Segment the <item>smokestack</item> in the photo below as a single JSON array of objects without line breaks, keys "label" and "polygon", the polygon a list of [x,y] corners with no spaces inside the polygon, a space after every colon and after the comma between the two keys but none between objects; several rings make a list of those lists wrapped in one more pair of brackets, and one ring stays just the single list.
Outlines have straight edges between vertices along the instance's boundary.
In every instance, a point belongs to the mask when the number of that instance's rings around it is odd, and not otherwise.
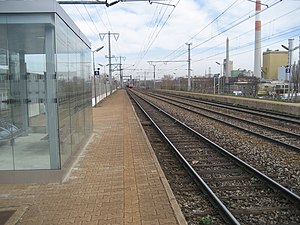
[{"label": "smokestack", "polygon": [[261,22],[260,18],[261,6],[261,0],[256,0],[256,9],[255,14],[256,12],[255,21],[255,44],[254,63],[254,76],[258,78],[261,78]]}]

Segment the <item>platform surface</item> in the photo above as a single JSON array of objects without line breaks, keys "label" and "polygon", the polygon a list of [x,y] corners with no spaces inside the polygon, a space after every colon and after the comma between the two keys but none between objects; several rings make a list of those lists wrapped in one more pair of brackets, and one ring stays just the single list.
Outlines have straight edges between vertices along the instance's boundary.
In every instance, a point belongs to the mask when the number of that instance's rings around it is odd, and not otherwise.
[{"label": "platform surface", "polygon": [[93,136],[87,146],[81,153],[77,162],[66,179],[63,183],[35,184],[0,184],[0,209],[10,208],[18,212],[20,218],[15,218],[20,225],[58,224],[85,224],[92,225],[96,224],[157,225],[168,225],[185,224],[184,219],[168,186],[152,150],[136,117],[125,90],[119,90],[93,109],[93,121],[94,129]]}]

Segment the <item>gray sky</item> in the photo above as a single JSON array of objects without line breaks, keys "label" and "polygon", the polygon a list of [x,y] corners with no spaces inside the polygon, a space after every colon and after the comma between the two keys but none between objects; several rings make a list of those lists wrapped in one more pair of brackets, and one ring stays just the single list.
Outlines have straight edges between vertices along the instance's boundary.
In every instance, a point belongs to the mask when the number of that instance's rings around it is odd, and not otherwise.
[{"label": "gray sky", "polygon": [[[111,35],[112,55],[126,57],[124,62],[125,74],[144,75],[144,71],[149,72],[149,78],[154,68],[146,61],[153,60],[187,60],[187,43],[191,43],[192,75],[203,75],[208,72],[210,67],[212,73],[218,73],[221,67],[214,62],[221,62],[225,57],[225,44],[227,36],[230,41],[230,58],[233,62],[234,69],[242,69],[253,70],[255,8],[255,3],[245,0],[216,0],[212,1],[204,0],[170,0],[162,2],[171,6],[146,2],[121,2],[108,8],[103,5],[62,5],[66,11],[92,43],[92,49],[105,45],[104,49],[95,54],[96,62],[104,65],[109,62],[105,57],[108,53],[108,37],[105,36],[103,42],[97,34],[110,32],[119,33],[118,41]],[[281,44],[288,45],[288,38],[295,38],[294,45],[299,45],[300,27],[300,0],[266,0],[261,2],[269,6],[262,6],[263,11],[261,15],[262,25],[262,52],[268,48],[272,50],[283,50]],[[169,62],[171,63],[156,63],[157,76],[161,77],[165,74],[176,76],[187,76],[187,63]],[[299,51],[295,50],[293,60],[298,60]]]}]

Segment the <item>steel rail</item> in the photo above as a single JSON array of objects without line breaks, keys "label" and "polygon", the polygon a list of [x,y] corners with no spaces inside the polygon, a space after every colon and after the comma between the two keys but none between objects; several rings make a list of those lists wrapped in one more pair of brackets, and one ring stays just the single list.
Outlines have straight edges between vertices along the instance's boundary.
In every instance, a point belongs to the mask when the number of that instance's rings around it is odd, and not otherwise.
[{"label": "steel rail", "polygon": [[[265,125],[255,122],[245,119],[244,119],[234,116],[220,112],[219,112],[209,109],[194,105],[184,102],[184,103],[180,101],[172,99],[169,99],[169,97],[169,96],[160,95],[152,94],[153,93],[149,94],[152,95],[160,97],[166,98],[170,100],[180,103],[197,108],[203,110],[210,112],[212,112],[219,115],[224,116],[241,121],[245,122],[258,126],[265,128],[274,130],[278,132],[279,132],[296,137],[300,139],[300,135],[297,134],[292,132],[288,131],[281,130],[277,128]],[[177,96],[176,96],[174,97],[179,97]]]},{"label": "steel rail", "polygon": [[242,112],[249,113],[256,115],[262,116],[268,118],[276,119],[281,120],[287,122],[295,123],[300,124],[300,118],[295,116],[289,115],[284,115],[279,113],[273,112],[269,112],[261,110],[255,110],[242,107],[233,106],[224,104],[216,103],[211,102],[197,99],[193,97],[187,97],[168,93],[168,95],[175,96],[183,99],[201,103],[210,105],[223,108],[229,109]]},{"label": "steel rail", "polygon": [[170,100],[163,99],[160,95],[159,97],[155,95],[150,94],[150,96],[157,98],[170,104],[176,105],[176,106],[192,112],[195,113],[199,114],[206,117],[217,121],[230,126],[241,130],[249,133],[272,141],[289,148],[297,152],[300,152],[300,147],[295,146],[285,142],[264,135],[233,124],[230,123],[217,118],[215,118],[212,116],[206,115],[197,111],[178,105],[172,102],[177,102],[183,104],[196,108],[216,114],[234,119],[244,122],[245,122],[258,126],[268,129],[272,129],[277,132],[279,132],[296,137],[300,139],[300,135],[291,132],[285,131],[272,127],[256,123],[256,122],[251,121],[222,113],[196,106],[193,105],[188,103],[183,103],[179,101],[172,99],[173,100],[168,99]]},{"label": "steel rail", "polygon": [[[167,143],[169,144],[176,156],[180,161],[183,165],[184,167],[193,178],[197,184],[204,193],[210,197],[209,200],[215,206],[222,212],[220,213],[224,220],[229,222],[233,224],[239,225],[240,223],[238,221],[227,208],[206,183],[198,174],[188,162],[180,152],[155,122],[150,116],[138,102],[132,95],[129,91],[129,94],[134,101],[154,126],[155,128]],[[166,112],[161,109],[154,107],[158,110],[164,114],[169,116],[167,112]],[[135,96],[137,96],[145,101],[149,104],[153,106],[153,105],[146,100],[137,95]],[[174,118],[173,119],[178,122],[181,123],[180,121]]]},{"label": "steel rail", "polygon": [[296,204],[300,205],[300,196],[299,196],[283,186],[266,175],[256,169],[231,153],[212,141],[206,137],[195,130],[191,128],[184,123],[179,120],[163,110],[149,101],[140,97],[141,98],[149,104],[155,108],[171,118],[191,132],[198,136],[200,138],[204,140],[209,144],[212,146],[222,154],[230,158],[231,159],[250,173],[257,177],[262,181],[269,185],[272,188],[277,190],[283,195],[291,201]]}]

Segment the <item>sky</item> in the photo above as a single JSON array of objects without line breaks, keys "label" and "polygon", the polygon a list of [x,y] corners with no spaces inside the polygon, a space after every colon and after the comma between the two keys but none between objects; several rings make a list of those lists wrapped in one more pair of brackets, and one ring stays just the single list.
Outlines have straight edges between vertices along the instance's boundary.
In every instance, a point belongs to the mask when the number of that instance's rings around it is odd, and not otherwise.
[{"label": "sky", "polygon": [[[229,57],[233,64],[233,69],[244,69],[253,71],[254,53],[255,2],[247,0],[166,0],[148,1],[138,0],[140,1],[131,0],[127,2],[120,2],[110,7],[101,4],[93,5],[61,5],[68,14],[92,44],[92,51],[104,45],[102,50],[95,52],[95,64],[107,65],[109,52],[107,32],[111,32],[111,50],[113,58],[111,63],[119,63],[121,58],[125,75],[131,75],[136,78],[146,76],[148,80],[153,76],[154,64],[156,71],[156,77],[160,78],[167,74],[176,77],[187,77],[188,44],[191,44],[191,76],[203,76],[209,73],[215,74],[220,72],[220,66],[216,62],[223,62],[226,51],[226,39],[229,38]],[[268,50],[284,50],[281,45],[288,46],[288,39],[294,39],[294,46],[299,46],[300,28],[300,0],[263,0],[262,11],[260,15],[262,22],[262,52]],[[293,55],[293,61],[298,60],[300,50],[294,50]],[[100,67],[108,73],[108,68]],[[100,37],[98,33],[107,34]],[[114,0],[108,0],[109,4]],[[157,61],[152,63],[148,61]]]}]

